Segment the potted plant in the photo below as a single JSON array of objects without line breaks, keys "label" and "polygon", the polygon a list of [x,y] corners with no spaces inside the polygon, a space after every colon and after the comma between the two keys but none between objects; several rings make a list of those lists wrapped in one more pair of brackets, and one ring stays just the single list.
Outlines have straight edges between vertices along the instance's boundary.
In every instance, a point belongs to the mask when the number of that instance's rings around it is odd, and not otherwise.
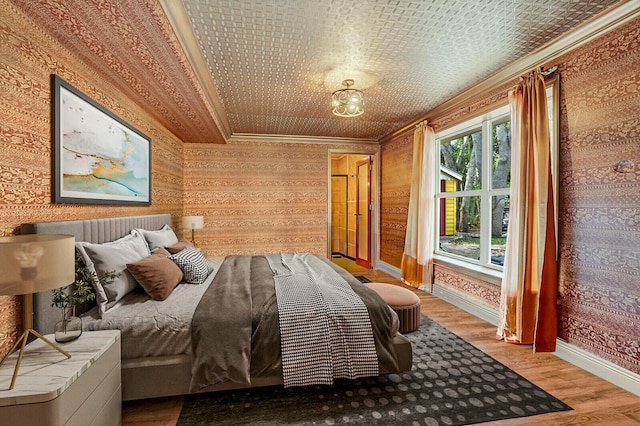
[{"label": "potted plant", "polygon": [[[75,316],[75,311],[76,307],[87,304],[95,299],[92,282],[97,277],[95,271],[89,271],[80,259],[76,256],[75,266],[76,279],[74,283],[66,287],[53,290],[52,306],[61,309],[62,317],[61,321],[57,322],[54,327],[55,339],[58,342],[67,342],[78,338],[82,333],[82,325],[81,318]],[[109,271],[101,275],[100,281],[106,284],[110,283],[119,275],[113,271]]]}]

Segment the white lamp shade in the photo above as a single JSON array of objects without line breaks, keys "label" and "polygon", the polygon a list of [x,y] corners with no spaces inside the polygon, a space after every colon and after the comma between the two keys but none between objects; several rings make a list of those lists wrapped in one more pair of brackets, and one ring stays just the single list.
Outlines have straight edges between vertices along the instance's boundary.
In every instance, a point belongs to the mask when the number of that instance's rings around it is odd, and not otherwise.
[{"label": "white lamp shade", "polygon": [[75,238],[70,235],[44,234],[29,234],[23,235],[0,237],[0,295],[19,295],[28,294],[50,290],[67,286],[75,281]]},{"label": "white lamp shade", "polygon": [[202,216],[187,216],[183,217],[183,228],[190,229],[202,229],[204,226],[204,217]]}]

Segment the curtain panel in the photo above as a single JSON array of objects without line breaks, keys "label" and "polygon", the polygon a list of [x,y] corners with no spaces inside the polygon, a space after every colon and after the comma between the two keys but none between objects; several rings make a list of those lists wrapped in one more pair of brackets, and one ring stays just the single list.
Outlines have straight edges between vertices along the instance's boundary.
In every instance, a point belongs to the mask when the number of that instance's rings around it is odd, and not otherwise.
[{"label": "curtain panel", "polygon": [[436,174],[433,169],[436,163],[436,153],[435,134],[432,128],[425,122],[418,124],[414,132],[412,175],[405,245],[401,263],[401,277],[406,284],[417,288],[423,283],[433,284],[433,263],[435,220],[435,184]]},{"label": "curtain panel", "polygon": [[518,85],[509,95],[511,108],[512,150],[512,174],[510,196],[510,217],[501,292],[500,313],[497,337],[511,343],[522,344],[532,344],[535,352],[554,352],[558,330],[557,299],[557,250],[555,224],[555,211],[551,163],[550,138],[545,86],[543,77],[538,70],[522,78]]}]

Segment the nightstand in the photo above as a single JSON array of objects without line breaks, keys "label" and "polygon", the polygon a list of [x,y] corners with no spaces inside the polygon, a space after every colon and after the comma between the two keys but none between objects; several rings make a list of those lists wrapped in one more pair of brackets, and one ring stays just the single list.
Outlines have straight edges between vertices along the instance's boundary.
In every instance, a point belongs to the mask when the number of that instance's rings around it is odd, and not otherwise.
[{"label": "nightstand", "polygon": [[[38,338],[26,346],[24,354],[14,389],[8,390],[17,358],[17,353],[12,354],[0,369],[0,418],[3,424],[42,425],[120,425],[122,420],[120,353],[120,331],[85,331],[77,340],[59,345],[72,355],[69,359]],[[49,340],[54,341],[54,335],[46,335]]]}]

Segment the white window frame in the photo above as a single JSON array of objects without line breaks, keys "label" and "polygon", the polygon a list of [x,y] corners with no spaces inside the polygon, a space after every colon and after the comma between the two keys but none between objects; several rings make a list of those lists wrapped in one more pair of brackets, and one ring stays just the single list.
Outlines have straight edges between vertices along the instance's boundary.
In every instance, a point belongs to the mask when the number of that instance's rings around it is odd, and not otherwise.
[{"label": "white window frame", "polygon": [[[435,221],[433,225],[435,230],[434,235],[434,260],[438,263],[448,264],[468,270],[471,274],[478,273],[485,277],[493,277],[499,281],[502,277],[503,266],[491,264],[490,254],[491,234],[491,200],[494,195],[509,195],[510,188],[494,189],[490,188],[492,175],[492,125],[510,120],[510,106],[506,104],[498,107],[493,110],[441,131],[435,135],[436,143],[438,150],[436,157],[436,164],[433,171],[436,175],[436,193],[435,206],[439,206],[441,199],[450,197],[469,196],[481,196],[480,241],[480,259],[478,260],[442,251],[439,247],[440,208],[436,208]],[[478,129],[482,129],[482,136],[483,146],[482,189],[469,191],[441,192],[440,187],[440,150],[441,142],[472,133]],[[549,121],[551,152],[551,162],[554,190],[557,206],[558,188],[558,181],[557,177],[558,169],[558,85],[556,79],[548,83],[546,89],[549,114]],[[556,230],[558,212],[555,212]]]},{"label": "white window frame", "polygon": [[[435,205],[439,207],[441,199],[453,197],[480,197],[480,259],[477,260],[447,252],[441,251],[439,247],[439,232],[434,232],[435,244],[435,254],[456,261],[493,271],[502,273],[502,266],[491,264],[490,257],[491,229],[491,200],[493,196],[509,195],[510,188],[491,189],[493,147],[492,146],[492,130],[493,126],[510,120],[510,105],[504,105],[485,114],[478,116],[452,127],[442,131],[435,135],[438,151],[437,155],[436,180],[437,184]],[[482,188],[477,190],[448,192],[441,192],[439,184],[440,162],[440,147],[443,141],[447,141],[462,136],[474,133],[480,129],[482,133]],[[436,209],[436,220],[433,226],[439,229],[440,219],[440,209]]]}]

